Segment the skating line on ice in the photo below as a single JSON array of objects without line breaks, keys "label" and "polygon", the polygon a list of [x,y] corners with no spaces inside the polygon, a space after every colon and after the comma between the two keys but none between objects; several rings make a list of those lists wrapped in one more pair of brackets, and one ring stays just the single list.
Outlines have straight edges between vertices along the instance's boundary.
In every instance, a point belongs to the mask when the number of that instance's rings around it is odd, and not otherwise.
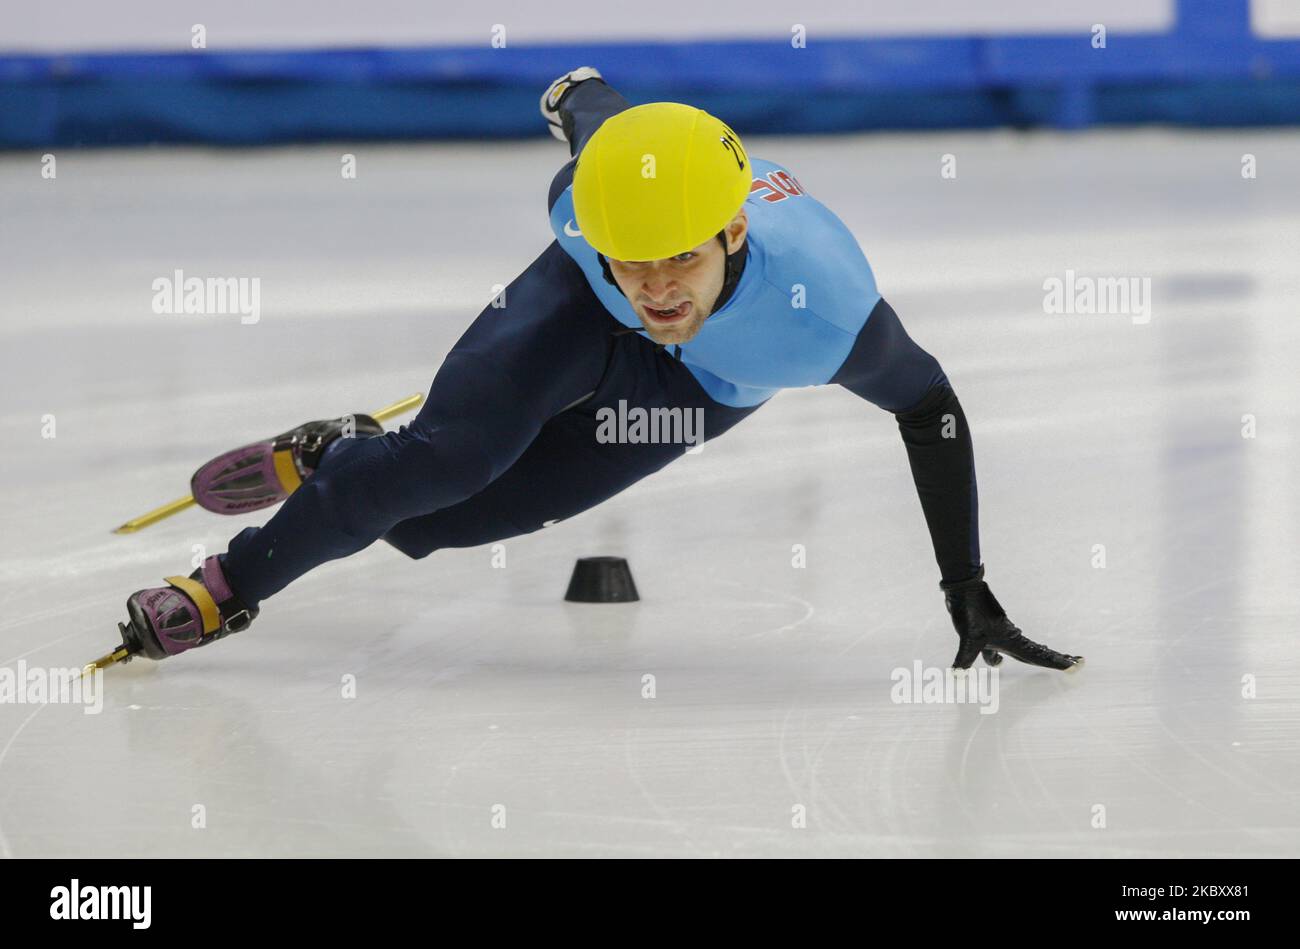
[{"label": "skating line on ice", "polygon": [[[672,834],[683,840],[692,854],[699,855],[705,854],[694,840],[687,823],[677,818],[660,804],[642,778],[634,752],[641,729],[631,728],[626,731],[624,737],[624,755],[628,774],[642,797]],[[751,634],[740,636],[741,640],[758,639],[773,633],[779,635],[799,627],[815,614],[814,604],[792,594],[781,593],[786,602],[792,601],[804,607],[804,615],[792,622],[776,627],[770,627]],[[797,790],[784,759],[784,722],[778,740],[778,755],[787,780],[793,790]],[[771,591],[734,581],[718,581],[720,584],[757,594],[767,596]],[[832,739],[828,739],[817,754],[819,758]],[[793,709],[788,709],[785,719],[786,723]]]},{"label": "skating line on ice", "polygon": [[[89,635],[94,629],[85,629],[75,631],[45,642],[25,652],[11,658],[0,661],[0,666],[7,666],[18,661],[73,637]],[[33,617],[24,617],[24,620],[29,620]]]},{"label": "skating line on ice", "polygon": [[[1207,808],[1201,802],[1185,797],[1185,791],[1173,785],[1158,772],[1148,768],[1140,756],[1126,753],[1122,745],[1111,736],[1104,735],[1092,725],[1088,717],[1080,712],[1078,703],[1067,703],[1068,708],[1075,717],[1102,747],[1108,748],[1113,755],[1123,759],[1130,768],[1141,773],[1167,792],[1169,801],[1179,801],[1198,806],[1213,816],[1225,821],[1224,826],[1232,826],[1232,820]],[[1098,636],[1109,636],[1123,625],[1151,617],[1127,616],[1103,629]],[[1224,578],[1218,578],[1200,587],[1184,591],[1169,602],[1177,602],[1190,596],[1203,589],[1218,585]],[[1186,743],[1172,734],[1161,720],[1161,728],[1175,740],[1176,745],[1185,752],[1189,750]],[[1070,686],[1067,681],[1057,680],[1055,684],[1058,692],[1068,693]],[[1168,640],[1161,652],[1161,657],[1182,640]],[[1162,609],[1170,604],[1164,603]]]},{"label": "skating line on ice", "polygon": [[[793,594],[781,592],[777,594],[786,601],[795,603],[804,608],[805,612],[803,616],[790,623],[774,628],[765,628],[754,633],[738,636],[740,640],[760,639],[771,634],[779,635],[789,632],[802,625],[814,615],[815,609],[813,604]],[[760,598],[770,596],[774,591],[735,581],[717,580],[718,585],[727,586],[751,593],[757,594]]]},{"label": "skating line on ice", "polygon": [[[4,762],[10,750],[18,738],[30,722],[45,708],[45,703],[36,706],[32,712],[18,727],[0,752],[0,770],[2,770]],[[3,827],[0,827],[0,858],[12,859],[14,855],[3,832]]]},{"label": "skating line on ice", "polygon": [[642,797],[656,814],[660,816],[662,822],[672,834],[683,840],[691,855],[705,855],[690,832],[687,823],[676,818],[658,802],[642,779],[634,754],[634,739],[638,737],[641,730],[637,728],[630,728],[624,734],[624,755],[627,772]]},{"label": "skating line on ice", "polygon": [[[834,741],[836,736],[830,729],[809,761],[809,745],[806,739],[808,732],[802,727],[799,732],[805,737],[800,746],[801,755],[808,775],[806,795],[801,793],[788,766],[786,751],[786,737],[789,731],[789,723],[796,709],[792,706],[786,708],[778,734],[778,755],[783,775],[797,802],[806,797],[811,808],[819,813],[825,810],[831,812],[833,817],[840,822],[840,826],[827,828],[838,834],[858,832],[856,825],[831,799],[820,797],[816,780],[818,768],[826,751]],[[802,709],[803,715],[807,716],[807,709]]]}]

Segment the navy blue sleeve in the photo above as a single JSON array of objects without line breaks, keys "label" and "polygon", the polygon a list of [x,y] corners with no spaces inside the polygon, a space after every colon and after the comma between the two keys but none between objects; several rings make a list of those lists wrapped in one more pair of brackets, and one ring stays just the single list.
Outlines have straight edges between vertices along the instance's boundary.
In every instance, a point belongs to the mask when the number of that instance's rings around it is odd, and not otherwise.
[{"label": "navy blue sleeve", "polygon": [[896,413],[917,405],[931,389],[948,383],[938,362],[909,337],[892,307],[882,298],[873,309],[859,333],[847,358],[829,382],[841,385],[863,398],[890,412]]},{"label": "navy blue sleeve", "polygon": [[830,380],[894,414],[907,451],[913,479],[923,509],[938,564],[945,583],[972,578],[980,566],[977,490],[971,434],[961,406],[939,363],[909,337],[891,306],[882,299],[874,308],[843,365]]},{"label": "navy blue sleeve", "polygon": [[548,197],[548,215],[561,194],[572,183],[576,158],[592,135],[607,118],[630,107],[630,103],[602,80],[592,79],[580,83],[564,96],[560,114],[565,133],[570,143],[570,152],[574,159],[565,164],[553,180]]}]

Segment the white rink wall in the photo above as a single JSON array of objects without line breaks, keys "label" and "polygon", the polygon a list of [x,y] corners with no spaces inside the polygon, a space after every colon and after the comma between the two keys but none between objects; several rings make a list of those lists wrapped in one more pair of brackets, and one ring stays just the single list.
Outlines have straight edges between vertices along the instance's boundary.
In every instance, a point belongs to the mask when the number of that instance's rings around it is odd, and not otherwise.
[{"label": "white rink wall", "polygon": [[[725,39],[787,34],[796,21],[821,36],[963,35],[972,33],[1043,34],[1086,31],[1096,22],[1116,30],[1157,32],[1170,28],[1174,13],[1174,0],[1069,0],[1045,5],[1034,0],[1000,0],[995,4],[974,4],[961,0],[876,0],[868,5],[845,4],[840,0],[807,0],[792,8],[787,2],[727,0],[702,4],[678,0],[613,8],[598,0],[569,0],[561,18],[549,7],[524,0],[500,0],[486,5],[421,2],[417,0],[373,0],[362,5],[346,0],[299,0],[269,4],[255,0],[228,0],[216,6],[199,0],[131,0],[126,4],[105,5],[94,0],[64,0],[56,5],[27,0],[12,0],[0,51],[188,50],[192,25],[205,24],[213,43],[224,47],[283,48],[488,44],[495,24],[504,25],[511,42],[556,44],[588,41]],[[1275,0],[1264,0],[1273,20],[1286,16]]]}]

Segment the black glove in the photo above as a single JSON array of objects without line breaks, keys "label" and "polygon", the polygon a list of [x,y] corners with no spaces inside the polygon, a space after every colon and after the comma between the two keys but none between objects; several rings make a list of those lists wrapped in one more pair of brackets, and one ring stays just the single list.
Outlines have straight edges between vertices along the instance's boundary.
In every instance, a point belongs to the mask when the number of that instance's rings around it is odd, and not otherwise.
[{"label": "black glove", "polygon": [[985,570],[982,564],[977,574],[971,579],[953,583],[941,583],[947,607],[960,641],[959,648],[953,663],[954,668],[967,669],[972,665],[977,655],[981,654],[990,666],[1000,664],[1003,652],[1025,663],[1061,670],[1072,670],[1084,664],[1083,657],[1062,654],[1029,639],[1011,622],[983,579]]}]

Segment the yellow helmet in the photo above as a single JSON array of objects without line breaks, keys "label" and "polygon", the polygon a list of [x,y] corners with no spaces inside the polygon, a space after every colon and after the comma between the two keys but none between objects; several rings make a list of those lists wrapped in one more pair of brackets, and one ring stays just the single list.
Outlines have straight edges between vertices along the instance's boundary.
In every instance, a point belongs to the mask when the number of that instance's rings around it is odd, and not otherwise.
[{"label": "yellow helmet", "polygon": [[679,103],[661,102],[632,107],[605,120],[584,146],[575,169],[573,196],[576,221],[586,241],[605,256],[622,261],[649,261],[671,257],[696,247],[721,231],[739,210],[749,192],[752,176],[746,152],[734,131],[708,112]]}]

